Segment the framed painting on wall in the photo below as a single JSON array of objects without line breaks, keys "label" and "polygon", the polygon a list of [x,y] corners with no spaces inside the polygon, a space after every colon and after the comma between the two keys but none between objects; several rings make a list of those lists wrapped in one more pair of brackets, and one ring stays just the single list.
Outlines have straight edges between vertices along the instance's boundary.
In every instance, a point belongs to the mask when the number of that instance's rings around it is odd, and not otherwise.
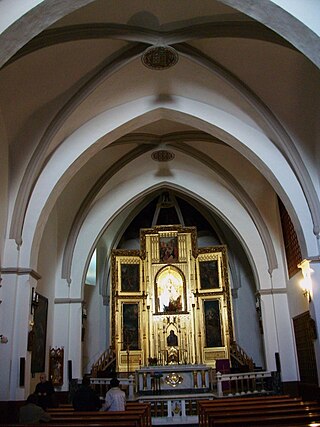
[{"label": "framed painting on wall", "polygon": [[204,306],[204,319],[205,327],[206,347],[221,347],[224,345],[223,342],[221,327],[221,323],[220,302],[218,298],[213,300],[206,300],[203,302]]},{"label": "framed painting on wall", "polygon": [[49,357],[49,376],[54,387],[63,385],[63,376],[64,354],[64,349],[62,348],[50,348]]},{"label": "framed painting on wall", "polygon": [[125,263],[121,263],[121,292],[139,292],[140,290],[140,266],[139,264]]},{"label": "framed painting on wall", "polygon": [[43,296],[38,294],[38,300],[37,305],[34,310],[34,319],[33,334],[31,342],[29,342],[29,347],[31,350],[31,370],[32,374],[35,373],[44,372],[45,370],[46,341],[47,323],[48,299]]},{"label": "framed painting on wall", "polygon": [[139,303],[123,303],[122,311],[123,321],[123,329],[122,346],[122,350],[139,350]]},{"label": "framed painting on wall", "polygon": [[178,262],[178,238],[176,237],[160,237],[159,240],[159,254],[160,262],[165,263]]},{"label": "framed painting on wall", "polygon": [[211,290],[220,288],[219,277],[218,261],[216,260],[211,260],[207,261],[199,261],[200,281],[200,289],[203,290]]}]

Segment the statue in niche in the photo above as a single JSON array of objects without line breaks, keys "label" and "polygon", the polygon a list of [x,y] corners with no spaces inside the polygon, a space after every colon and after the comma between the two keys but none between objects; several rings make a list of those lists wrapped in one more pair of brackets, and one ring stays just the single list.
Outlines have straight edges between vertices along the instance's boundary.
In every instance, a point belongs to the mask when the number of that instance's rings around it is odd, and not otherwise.
[{"label": "statue in niche", "polygon": [[178,338],[176,334],[175,334],[173,330],[171,330],[170,333],[167,338],[167,345],[170,346],[178,346]]},{"label": "statue in niche", "polygon": [[183,297],[183,284],[176,279],[170,277],[158,284],[158,311],[165,313],[178,313],[184,310],[182,299]]}]

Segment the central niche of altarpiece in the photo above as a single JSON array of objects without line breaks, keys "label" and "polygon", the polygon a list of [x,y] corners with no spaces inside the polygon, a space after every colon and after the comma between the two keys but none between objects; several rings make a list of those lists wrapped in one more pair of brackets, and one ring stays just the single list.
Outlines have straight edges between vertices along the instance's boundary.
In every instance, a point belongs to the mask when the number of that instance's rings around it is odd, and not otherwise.
[{"label": "central niche of altarpiece", "polygon": [[177,364],[206,364],[215,368],[215,360],[230,358],[230,344],[233,340],[232,313],[228,275],[226,246],[218,246],[203,248],[197,248],[196,227],[158,226],[150,229],[141,229],[140,234],[140,250],[114,250],[112,257],[112,283],[111,328],[112,346],[115,350],[117,363],[117,371],[122,372],[134,371],[142,366]]}]

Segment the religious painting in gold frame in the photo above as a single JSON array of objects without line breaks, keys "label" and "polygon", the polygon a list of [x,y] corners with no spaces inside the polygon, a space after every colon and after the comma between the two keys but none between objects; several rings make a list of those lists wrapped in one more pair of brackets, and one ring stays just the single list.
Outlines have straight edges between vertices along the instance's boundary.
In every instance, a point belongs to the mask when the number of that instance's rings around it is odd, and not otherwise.
[{"label": "religious painting in gold frame", "polygon": [[142,294],[142,282],[141,284],[142,272],[140,251],[136,250],[125,250],[119,249],[113,251],[112,262],[112,269],[113,273],[112,284],[112,290],[113,294],[117,294],[120,296],[125,295],[134,297]]},{"label": "religious painting in gold frame", "polygon": [[171,263],[178,262],[178,240],[177,236],[168,237],[160,236],[159,239],[159,254],[160,262],[163,263]]},{"label": "religious painting in gold frame", "polygon": [[139,303],[132,302],[122,303],[122,350],[128,350],[126,349],[135,350],[139,350],[141,346],[140,345],[140,339],[139,332],[140,328],[139,325]]},{"label": "religious painting in gold frame", "polygon": [[223,323],[221,313],[221,304],[219,299],[204,299],[203,302],[203,311],[205,331],[205,347],[223,347],[224,345]]},{"label": "religious painting in gold frame", "polygon": [[204,291],[209,290],[220,289],[219,264],[218,259],[213,259],[211,260],[207,260],[199,261],[200,283],[200,290]]},{"label": "religious painting in gold frame", "polygon": [[121,263],[120,265],[121,287],[121,292],[126,293],[126,292],[130,293],[139,292],[140,290],[140,265],[136,263]]},{"label": "religious painting in gold frame", "polygon": [[227,254],[227,248],[223,245],[204,248],[199,248],[198,258],[197,259],[198,287],[197,294],[199,299],[201,315],[201,325],[203,348],[202,347],[203,362],[214,367],[216,359],[228,359],[230,356],[230,343],[234,341],[232,305],[229,281]]}]

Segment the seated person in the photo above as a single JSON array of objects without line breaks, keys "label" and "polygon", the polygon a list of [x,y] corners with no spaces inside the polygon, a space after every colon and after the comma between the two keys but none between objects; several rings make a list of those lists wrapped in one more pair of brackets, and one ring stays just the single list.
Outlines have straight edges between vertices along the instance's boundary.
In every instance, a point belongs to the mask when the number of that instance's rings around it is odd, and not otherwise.
[{"label": "seated person", "polygon": [[119,387],[120,382],[117,378],[113,378],[110,382],[110,387],[111,387],[107,393],[106,392],[105,402],[102,407],[101,411],[123,411],[125,410],[126,398],[124,391],[122,391]]},{"label": "seated person", "polygon": [[45,412],[43,408],[38,405],[38,398],[36,394],[32,394],[28,396],[28,397],[25,405],[20,408],[19,415],[19,424],[33,424],[46,423],[51,421],[51,415]]},{"label": "seated person", "polygon": [[55,391],[51,381],[48,381],[44,372],[40,376],[40,382],[36,385],[35,392],[34,392],[38,397],[38,404],[44,409],[54,406],[53,400]]},{"label": "seated person", "polygon": [[76,411],[95,411],[100,409],[101,405],[100,399],[97,394],[90,386],[90,378],[87,376],[85,376],[82,381],[82,383],[78,389],[75,393],[72,401],[73,407]]}]

